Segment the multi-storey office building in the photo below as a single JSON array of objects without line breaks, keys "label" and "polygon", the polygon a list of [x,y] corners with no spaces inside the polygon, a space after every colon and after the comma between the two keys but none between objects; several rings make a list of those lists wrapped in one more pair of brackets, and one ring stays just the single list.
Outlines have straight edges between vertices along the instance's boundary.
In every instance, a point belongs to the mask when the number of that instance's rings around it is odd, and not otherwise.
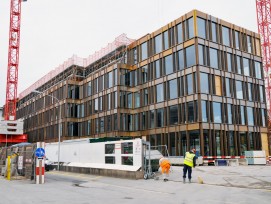
[{"label": "multi-storey office building", "polygon": [[[189,148],[194,147],[204,156],[243,155],[245,150],[258,150],[263,149],[268,152],[267,133],[267,115],[265,98],[264,77],[261,60],[260,35],[198,11],[192,11],[152,33],[148,34],[125,47],[118,48],[117,52],[113,52],[85,67],[72,66],[61,73],[62,81],[58,83],[50,81],[40,86],[38,90],[45,93],[40,95],[30,93],[19,100],[18,116],[25,119],[25,132],[29,134],[29,142],[42,141],[57,141],[58,136],[58,104],[62,106],[61,119],[61,131],[62,139],[73,139],[85,137],[106,137],[123,136],[140,137],[150,141],[152,145],[167,145],[170,155],[183,155]],[[46,95],[52,95],[59,99],[59,104],[54,101]],[[69,74],[62,74],[71,70],[75,75],[71,78]]]}]

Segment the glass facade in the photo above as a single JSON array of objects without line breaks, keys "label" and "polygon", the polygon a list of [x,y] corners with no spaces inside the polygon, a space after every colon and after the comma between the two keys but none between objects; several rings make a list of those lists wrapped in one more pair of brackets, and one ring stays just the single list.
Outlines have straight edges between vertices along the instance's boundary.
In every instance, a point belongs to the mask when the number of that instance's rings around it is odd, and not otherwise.
[{"label": "glass facade", "polygon": [[[46,94],[52,95],[60,99],[62,107],[61,123],[63,139],[75,139],[87,137],[96,138],[109,136],[118,137],[132,135],[139,138],[143,135],[154,145],[166,145],[171,156],[182,156],[191,148],[196,148],[200,155],[207,156],[232,156],[244,154],[246,150],[259,150],[261,146],[261,131],[267,133],[267,112],[264,88],[265,84],[260,53],[260,40],[258,35],[209,16],[193,14],[189,13],[165,27],[141,38],[123,49],[104,56],[102,61],[97,60],[86,67],[73,66],[69,69],[76,70],[76,76],[82,74],[82,80],[66,79],[64,83],[50,87],[46,84],[39,90],[46,90]],[[52,142],[57,140],[58,104],[44,96],[34,96],[33,102],[29,101],[33,95],[19,100],[18,118],[25,118],[25,124],[24,128],[29,136],[31,143],[41,139]],[[107,163],[115,163],[114,158],[107,157]],[[131,161],[127,162],[123,156],[123,165],[132,165]],[[32,121],[37,121],[38,125],[34,127]]]}]

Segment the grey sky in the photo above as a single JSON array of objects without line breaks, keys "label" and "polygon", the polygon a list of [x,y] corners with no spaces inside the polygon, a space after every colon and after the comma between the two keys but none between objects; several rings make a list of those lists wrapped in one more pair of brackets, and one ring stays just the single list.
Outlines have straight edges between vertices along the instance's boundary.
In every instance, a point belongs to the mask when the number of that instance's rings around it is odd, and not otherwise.
[{"label": "grey sky", "polygon": [[[257,32],[257,21],[255,0],[29,0],[22,4],[21,41],[19,75],[18,94],[49,72],[57,67],[74,54],[80,57],[86,57],[113,41],[120,34],[125,33],[131,38],[136,39],[161,27],[193,9],[197,9],[214,16],[251,30]],[[5,99],[8,45],[9,19],[10,0],[0,0],[0,7],[0,100],[0,107],[4,105]]]}]

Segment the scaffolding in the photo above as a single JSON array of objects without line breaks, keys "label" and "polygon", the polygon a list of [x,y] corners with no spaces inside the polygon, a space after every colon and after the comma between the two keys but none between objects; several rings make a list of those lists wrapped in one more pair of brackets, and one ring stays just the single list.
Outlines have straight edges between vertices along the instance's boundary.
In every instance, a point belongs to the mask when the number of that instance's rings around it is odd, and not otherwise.
[{"label": "scaffolding", "polygon": [[29,87],[20,93],[19,96],[20,100],[24,98],[26,99],[23,101],[26,101],[33,97],[30,93],[35,90],[43,91],[64,80],[71,76],[72,74],[75,76],[79,76],[83,77],[105,65],[118,59],[122,57],[128,45],[135,41],[132,39],[128,38],[126,34],[122,34],[116,38],[112,43],[110,43],[105,47],[91,55],[86,58],[82,58],[74,55],[56,68],[44,76]]}]

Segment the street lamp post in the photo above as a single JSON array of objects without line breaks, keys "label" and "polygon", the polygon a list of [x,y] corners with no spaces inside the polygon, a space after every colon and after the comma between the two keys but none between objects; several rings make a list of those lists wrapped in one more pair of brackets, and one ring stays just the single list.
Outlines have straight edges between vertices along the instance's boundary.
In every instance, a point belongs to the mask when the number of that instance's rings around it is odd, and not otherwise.
[{"label": "street lamp post", "polygon": [[[61,127],[61,109],[60,100],[54,96],[47,94],[44,95],[47,96],[48,96],[56,100],[58,104],[59,109],[58,118],[58,168],[57,168],[59,172],[60,168],[60,145],[61,129],[60,131]],[[35,90],[31,92],[35,93],[42,94],[45,92],[41,92],[37,90]]]}]

